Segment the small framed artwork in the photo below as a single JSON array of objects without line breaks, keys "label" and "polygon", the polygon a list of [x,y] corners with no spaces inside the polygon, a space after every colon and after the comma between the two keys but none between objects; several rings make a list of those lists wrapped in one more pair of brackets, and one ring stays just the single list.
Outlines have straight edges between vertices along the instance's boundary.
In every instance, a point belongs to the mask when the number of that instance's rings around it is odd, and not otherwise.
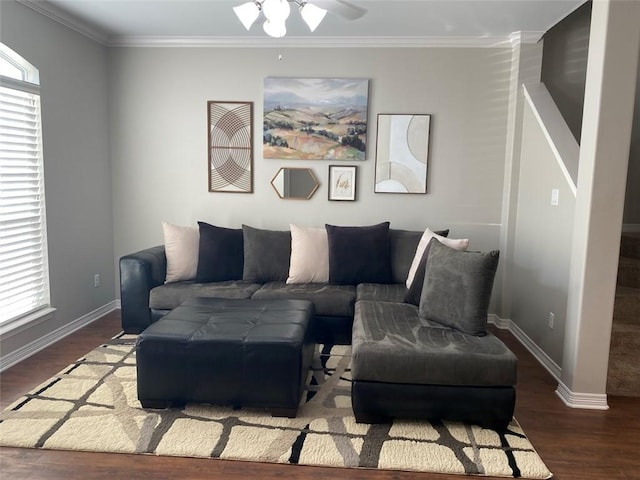
[{"label": "small framed artwork", "polygon": [[253,193],[253,102],[230,102],[208,101],[208,176],[209,192],[220,192]]},{"label": "small framed artwork", "polygon": [[328,199],[331,201],[356,201],[356,186],[357,166],[329,165],[329,186]]},{"label": "small framed artwork", "polygon": [[412,193],[423,194],[427,193],[427,165],[429,141],[430,120],[431,115],[425,114],[378,114],[375,180],[375,193]]}]

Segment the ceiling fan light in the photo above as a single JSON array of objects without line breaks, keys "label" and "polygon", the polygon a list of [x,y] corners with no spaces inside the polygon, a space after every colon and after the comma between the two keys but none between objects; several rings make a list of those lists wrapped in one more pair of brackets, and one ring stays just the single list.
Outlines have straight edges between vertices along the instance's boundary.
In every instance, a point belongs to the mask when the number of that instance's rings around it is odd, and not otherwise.
[{"label": "ceiling fan light", "polygon": [[263,12],[267,20],[278,23],[284,23],[288,17],[290,13],[290,6],[288,0],[264,0],[262,7]]},{"label": "ceiling fan light", "polygon": [[300,8],[300,13],[303,19],[308,26],[311,32],[314,32],[315,30],[324,18],[328,11],[309,3],[304,3]]},{"label": "ceiling fan light", "polygon": [[251,1],[235,7],[233,9],[239,19],[243,25],[248,31],[250,28],[255,21],[259,15],[260,10],[256,2]]},{"label": "ceiling fan light", "polygon": [[286,36],[286,26],[284,20],[280,22],[270,21],[271,20],[266,20],[263,25],[264,32],[270,36],[276,38],[280,38]]}]

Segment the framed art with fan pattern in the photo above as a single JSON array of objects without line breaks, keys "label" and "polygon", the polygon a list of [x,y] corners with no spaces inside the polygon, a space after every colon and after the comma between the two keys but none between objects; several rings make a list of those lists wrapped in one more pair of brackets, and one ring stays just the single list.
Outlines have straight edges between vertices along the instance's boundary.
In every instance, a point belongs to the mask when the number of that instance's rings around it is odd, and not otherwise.
[{"label": "framed art with fan pattern", "polygon": [[209,192],[220,192],[253,193],[253,102],[240,102],[208,101],[208,176]]}]

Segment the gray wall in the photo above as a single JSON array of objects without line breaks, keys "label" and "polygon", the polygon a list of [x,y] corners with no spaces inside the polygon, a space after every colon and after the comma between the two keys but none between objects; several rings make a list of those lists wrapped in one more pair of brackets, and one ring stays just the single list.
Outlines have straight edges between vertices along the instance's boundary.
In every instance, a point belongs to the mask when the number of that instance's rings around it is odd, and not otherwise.
[{"label": "gray wall", "polygon": [[[542,79],[558,106],[575,137],[580,143],[580,135],[585,88],[587,59],[592,5],[588,2],[547,32],[544,37],[544,52],[542,74]],[[640,70],[639,70],[636,90],[635,113],[633,124],[623,222],[628,228],[640,231]]]},{"label": "gray wall", "polygon": [[[39,69],[42,101],[43,139],[51,296],[51,303],[57,310],[52,320],[17,335],[2,339],[1,351],[4,355],[111,302],[115,297],[114,282],[111,166],[109,156],[107,81],[107,49],[16,2],[2,0],[0,4],[0,40],[25,58]],[[101,274],[102,287],[93,288],[94,273]]]},{"label": "gray wall", "polygon": [[[543,351],[559,366],[561,365],[564,345],[564,337],[574,219],[575,197],[566,180],[544,133],[527,101],[524,108],[518,202],[513,263],[513,286],[512,321]],[[559,206],[551,206],[551,189],[559,189]],[[550,311],[555,314],[554,329],[549,328],[548,321]]]},{"label": "gray wall", "polygon": [[[200,220],[227,227],[238,227],[244,223],[261,228],[285,229],[291,223],[322,227],[325,223],[363,225],[389,220],[393,228],[451,228],[451,237],[471,237],[471,249],[485,250],[499,247],[511,50],[503,48],[406,48],[315,48],[115,48],[110,53],[110,121],[114,197],[115,257],[162,242],[161,220],[189,226]],[[261,132],[263,79],[267,76],[346,77],[370,79],[368,151],[365,161],[358,163],[358,200],[354,202],[328,202],[327,197],[328,166],[334,161],[281,161],[262,158]],[[255,101],[255,194],[207,193],[207,159],[206,106],[208,100]],[[373,194],[377,113],[432,113],[427,195]],[[322,185],[310,201],[279,199],[269,182],[281,166],[311,167]]]}]

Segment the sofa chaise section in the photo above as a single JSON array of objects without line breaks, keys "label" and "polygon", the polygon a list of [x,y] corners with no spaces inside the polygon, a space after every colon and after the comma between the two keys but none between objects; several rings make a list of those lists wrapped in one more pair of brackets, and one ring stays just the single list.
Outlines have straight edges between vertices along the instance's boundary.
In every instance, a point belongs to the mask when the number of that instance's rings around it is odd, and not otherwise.
[{"label": "sofa chaise section", "polygon": [[414,305],[362,301],[357,303],[353,329],[352,394],[354,413],[358,422],[379,423],[394,418],[431,418],[464,421],[503,431],[512,419],[515,403],[515,388],[517,373],[517,358],[499,339],[489,333],[482,337],[467,335],[420,318]]}]

